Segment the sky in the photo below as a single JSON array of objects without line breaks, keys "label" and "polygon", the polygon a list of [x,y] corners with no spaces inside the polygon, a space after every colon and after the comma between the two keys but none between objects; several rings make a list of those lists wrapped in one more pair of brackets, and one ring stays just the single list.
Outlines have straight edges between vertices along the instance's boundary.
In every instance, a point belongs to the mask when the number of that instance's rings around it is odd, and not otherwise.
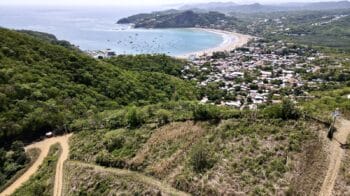
[{"label": "sky", "polygon": [[131,6],[138,6],[171,5],[179,5],[196,3],[209,2],[233,2],[242,4],[253,3],[257,2],[260,3],[272,3],[295,2],[304,2],[327,1],[333,1],[331,0],[0,0],[0,5],[102,5]]}]

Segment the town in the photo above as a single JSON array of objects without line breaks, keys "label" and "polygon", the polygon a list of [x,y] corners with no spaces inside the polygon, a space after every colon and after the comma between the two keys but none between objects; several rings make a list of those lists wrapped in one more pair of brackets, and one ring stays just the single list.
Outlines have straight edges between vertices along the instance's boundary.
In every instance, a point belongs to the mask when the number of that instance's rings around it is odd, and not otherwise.
[{"label": "town", "polygon": [[314,73],[320,70],[322,65],[315,64],[316,60],[327,58],[326,56],[311,48],[299,46],[281,41],[275,42],[266,42],[260,38],[256,38],[243,47],[238,48],[230,52],[217,52],[212,55],[204,55],[193,59],[182,71],[184,79],[193,80],[201,87],[202,103],[210,103],[230,106],[242,109],[247,108],[255,110],[258,105],[266,103],[279,103],[283,97],[288,96],[293,100],[300,98],[310,98],[304,87],[307,85],[308,89],[315,87],[324,80],[320,79],[306,80],[303,75],[309,73]]}]

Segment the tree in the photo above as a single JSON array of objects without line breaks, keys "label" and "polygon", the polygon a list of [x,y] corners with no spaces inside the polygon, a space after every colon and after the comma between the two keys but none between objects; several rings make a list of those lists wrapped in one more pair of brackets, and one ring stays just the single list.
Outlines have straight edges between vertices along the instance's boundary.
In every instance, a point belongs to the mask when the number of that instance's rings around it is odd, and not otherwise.
[{"label": "tree", "polygon": [[193,112],[193,116],[195,120],[211,120],[220,119],[220,112],[217,106],[209,105],[197,105],[194,110]]},{"label": "tree", "polygon": [[13,151],[12,158],[15,162],[15,164],[21,165],[25,164],[28,160],[28,157],[26,156],[23,142],[19,141],[15,141],[11,146],[11,150]]},{"label": "tree", "polygon": [[298,119],[300,117],[300,113],[298,109],[297,109],[292,101],[288,99],[284,99],[282,103],[281,111],[282,119],[286,120],[291,119]]}]

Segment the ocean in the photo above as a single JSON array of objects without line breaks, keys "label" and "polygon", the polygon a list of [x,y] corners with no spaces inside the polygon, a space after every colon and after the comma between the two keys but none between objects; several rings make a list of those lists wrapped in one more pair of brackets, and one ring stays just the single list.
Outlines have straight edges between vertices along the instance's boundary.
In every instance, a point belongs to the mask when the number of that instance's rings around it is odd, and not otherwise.
[{"label": "ocean", "polygon": [[23,6],[0,6],[0,26],[12,29],[22,29],[39,31],[53,34],[59,39],[68,41],[84,50],[101,50],[110,49],[114,51],[118,54],[148,54],[161,53],[173,56],[177,56],[204,50],[215,47],[220,44],[223,40],[222,36],[214,33],[195,29],[134,29],[127,25],[120,25],[116,24],[118,19],[138,13],[143,13],[162,8],[136,8],[114,7],[49,7],[39,6],[35,7]]}]

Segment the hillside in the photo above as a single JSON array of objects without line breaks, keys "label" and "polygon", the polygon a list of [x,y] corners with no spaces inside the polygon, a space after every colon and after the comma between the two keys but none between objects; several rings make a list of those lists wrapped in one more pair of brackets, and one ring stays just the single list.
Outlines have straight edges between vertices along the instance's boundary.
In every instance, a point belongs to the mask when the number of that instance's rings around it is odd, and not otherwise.
[{"label": "hillside", "polygon": [[[106,109],[119,108],[129,104],[142,105],[173,100],[196,100],[196,91],[193,85],[178,78],[162,73],[149,70],[139,71],[132,71],[121,68],[127,66],[117,66],[93,59],[74,49],[69,49],[29,35],[0,28],[0,111],[0,121],[1,125],[0,134],[1,147],[15,139],[23,139],[27,140],[36,139],[48,131],[60,132],[70,130],[70,123],[77,118],[84,118],[97,111],[102,111]],[[173,66],[164,61],[155,61],[153,57],[144,57],[149,60],[148,64],[156,67]],[[128,63],[133,62],[133,57],[129,57]],[[178,61],[177,66],[182,63]]]},{"label": "hillside", "polygon": [[[87,130],[74,135],[71,141],[71,159],[123,170],[131,170],[156,179],[177,189],[195,195],[226,195],[237,194],[262,195],[308,193],[312,195],[318,192],[322,184],[327,162],[321,161],[327,157],[322,148],[322,142],[327,142],[317,135],[326,133],[323,125],[302,120],[291,120],[283,121],[276,119],[252,119],[242,117],[223,121],[217,124],[213,124],[206,122],[175,122],[158,128],[151,125],[147,125],[131,130],[123,128],[117,129],[93,131]],[[69,191],[74,187],[74,191],[70,191],[71,196],[78,193],[97,194],[103,193],[108,194],[125,191],[132,192],[151,190],[159,191],[159,188],[150,188],[145,181],[141,184],[129,178],[117,178],[118,174],[107,173],[99,169],[77,164],[73,167],[68,164],[66,178],[69,183]],[[90,187],[81,181],[88,173],[95,177],[89,179]],[[304,171],[303,175],[297,175]]]},{"label": "hillside", "polygon": [[[134,23],[136,27],[156,28],[196,26],[233,29],[238,27],[253,35],[262,36],[230,52],[220,52],[188,62],[163,55],[123,55],[105,59],[93,59],[67,42],[58,40],[55,36],[41,32],[0,30],[0,189],[10,187],[0,194],[13,192],[17,195],[90,195],[253,195],[339,195],[350,194],[350,153],[349,148],[350,120],[350,70],[349,53],[344,53],[350,48],[349,31],[349,10],[323,11],[294,11],[267,13],[239,14],[232,17],[216,12],[167,10],[169,11],[137,15],[123,19],[118,23]],[[47,131],[55,132],[54,137],[44,138]],[[30,156],[26,151],[35,149],[37,156]],[[257,10],[266,9],[259,4],[254,4]],[[333,121],[332,117],[339,112],[339,116]],[[218,4],[225,7],[229,4]]]},{"label": "hillside", "polygon": [[74,49],[79,50],[79,49],[67,41],[63,40],[58,40],[55,35],[47,33],[34,31],[28,30],[18,30],[18,32],[24,33],[32,36],[42,40],[45,41],[49,42],[53,44],[58,45],[65,47],[69,49]]},{"label": "hillside", "polygon": [[187,11],[169,10],[171,11],[155,12],[148,14],[140,14],[121,19],[118,22],[118,24],[126,24],[130,23],[134,24],[136,28],[178,28],[183,27],[181,28],[192,27],[207,27],[221,25],[234,25],[238,22],[236,18],[228,17],[222,13],[214,12],[201,12]]},{"label": "hillside", "polygon": [[343,9],[339,10],[306,11],[292,11],[269,13],[241,14],[233,14],[240,19],[248,24],[244,32],[251,34],[256,35],[274,40],[278,40],[282,39],[290,42],[320,47],[326,47],[338,50],[345,50],[349,51],[350,47],[349,34],[350,26],[349,22],[350,16],[350,9]]},{"label": "hillside", "polygon": [[[350,15],[338,19],[334,19],[330,18],[327,22],[315,22],[310,26],[306,24],[302,24],[298,26],[292,27],[288,33],[293,35],[292,39],[298,42],[304,43],[310,45],[321,45],[334,48],[350,50]],[[303,34],[303,36],[299,35]],[[332,17],[335,18],[337,17]]]},{"label": "hillside", "polygon": [[336,2],[316,2],[306,3],[302,2],[298,3],[291,3],[269,4],[262,4],[258,3],[248,4],[239,4],[232,2],[217,2],[207,3],[195,4],[191,5],[191,4],[180,7],[180,10],[197,10],[199,9],[205,11],[215,11],[225,13],[266,13],[286,11],[298,11],[302,10],[306,11],[317,10],[328,10],[345,9],[350,8],[350,1],[338,1]]}]

